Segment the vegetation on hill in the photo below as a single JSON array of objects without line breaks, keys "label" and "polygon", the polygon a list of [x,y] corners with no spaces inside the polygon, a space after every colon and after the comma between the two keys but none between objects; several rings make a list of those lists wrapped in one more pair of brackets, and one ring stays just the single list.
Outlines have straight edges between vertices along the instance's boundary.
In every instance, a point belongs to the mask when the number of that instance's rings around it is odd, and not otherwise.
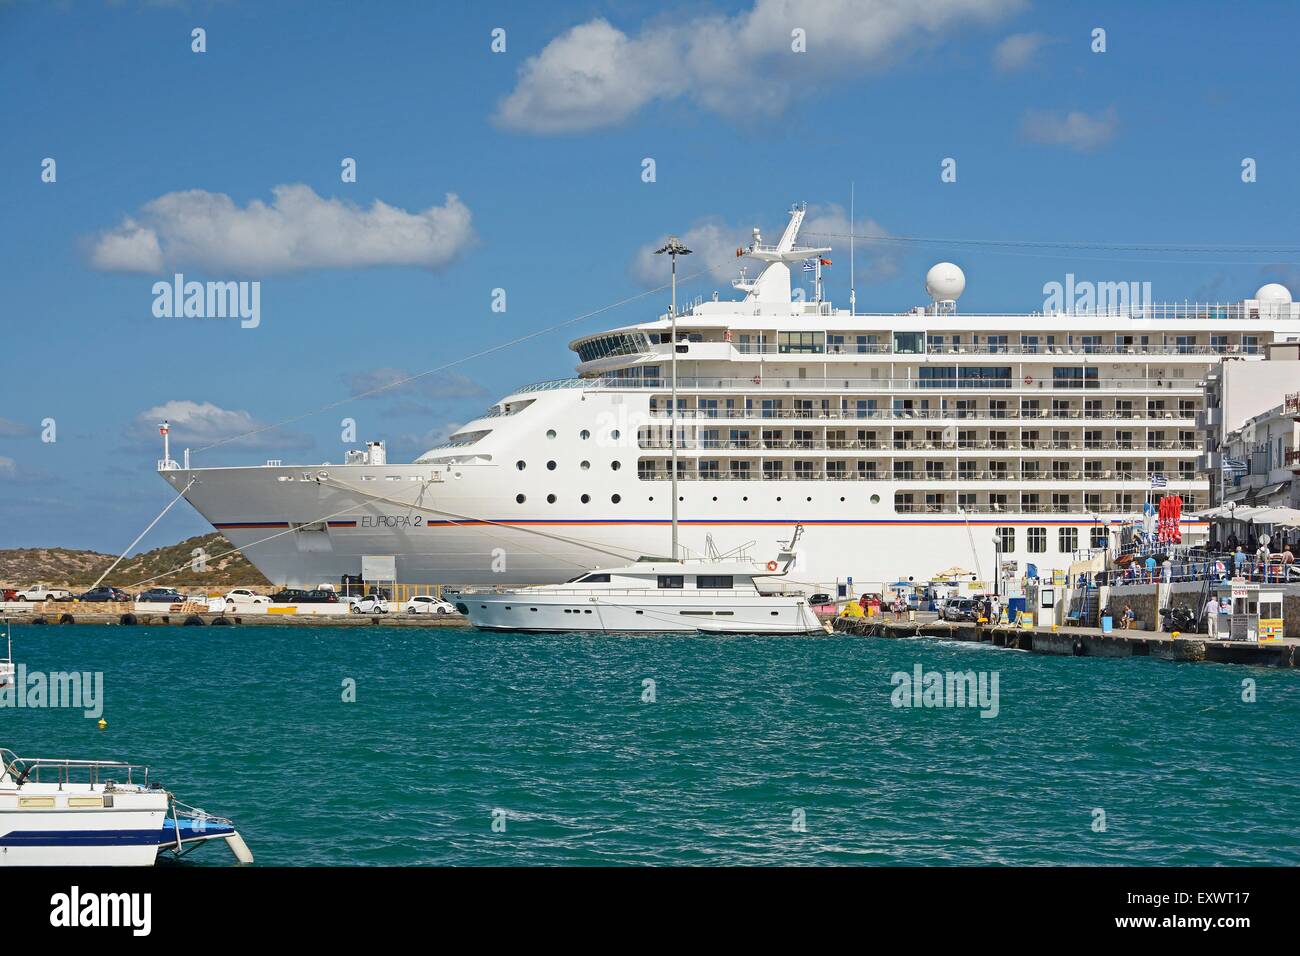
[{"label": "vegetation on hill", "polygon": [[[144,581],[157,586],[188,587],[267,586],[266,579],[220,532],[213,532],[171,545],[154,549],[123,560],[103,583],[130,589]],[[38,582],[75,589],[88,587],[115,561],[115,556],[92,551],[61,548],[0,549],[0,582],[11,587],[25,587]]]}]

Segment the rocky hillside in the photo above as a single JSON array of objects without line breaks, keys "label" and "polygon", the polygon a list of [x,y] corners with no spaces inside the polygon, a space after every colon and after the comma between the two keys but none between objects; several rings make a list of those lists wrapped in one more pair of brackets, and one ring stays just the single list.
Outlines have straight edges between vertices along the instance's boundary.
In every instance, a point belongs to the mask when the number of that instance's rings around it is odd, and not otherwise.
[{"label": "rocky hillside", "polygon": [[[153,582],[160,586],[182,586],[189,587],[266,586],[269,582],[238,552],[218,558],[208,558],[205,571],[196,571],[192,566],[195,550],[201,548],[206,555],[216,556],[232,550],[230,542],[219,531],[139,554],[123,561],[106,580],[106,584],[129,588],[139,582],[178,568],[183,569]],[[0,549],[0,583],[13,587],[23,587],[39,582],[74,588],[87,588],[114,560],[115,556],[90,551],[59,548]]]}]

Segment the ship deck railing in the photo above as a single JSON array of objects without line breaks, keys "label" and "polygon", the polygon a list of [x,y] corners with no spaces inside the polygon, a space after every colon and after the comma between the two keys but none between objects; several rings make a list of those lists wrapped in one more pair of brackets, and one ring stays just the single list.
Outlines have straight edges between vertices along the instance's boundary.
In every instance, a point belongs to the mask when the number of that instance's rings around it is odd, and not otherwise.
[{"label": "ship deck railing", "polygon": [[[679,470],[679,480],[722,481],[887,481],[891,482],[962,481],[1028,482],[1081,481],[1110,481],[1148,484],[1150,476],[1146,472],[1116,470],[1055,472],[1043,470],[1038,472],[978,470],[893,471],[859,472],[847,469],[842,471],[784,469],[778,470],[752,470],[747,473]],[[660,469],[638,469],[638,479],[650,481],[670,479],[671,473],[667,467]],[[1168,484],[1204,485],[1205,479],[1190,475],[1165,475]]]},{"label": "ship deck railing", "polygon": [[[1103,355],[1131,357],[1152,356],[1207,356],[1254,355],[1265,353],[1262,345],[1231,344],[1217,345],[1082,345],[1074,344],[1054,345],[967,343],[929,344],[923,349],[897,349],[889,343],[853,343],[806,346],[794,346],[765,343],[729,342],[725,339],[690,340],[686,344],[731,344],[740,355],[775,355],[779,354],[932,356],[937,355],[1028,355],[1055,358],[1071,356]],[[668,343],[663,343],[656,351],[668,352]]]},{"label": "ship deck railing", "polygon": [[[1067,392],[1130,391],[1180,391],[1200,395],[1203,390],[1198,379],[1178,379],[1167,377],[1064,379],[1034,379],[1027,381],[1011,377],[994,379],[975,378],[929,379],[916,378],[784,377],[756,375],[748,377],[678,377],[677,389],[716,390],[751,392],[766,390],[809,391],[841,390],[890,392],[909,391],[988,391],[1011,392],[1036,391]],[[625,377],[578,378],[535,383],[519,389],[515,394],[570,388],[644,390],[662,391],[671,388],[671,377],[660,376],[652,379]]]}]

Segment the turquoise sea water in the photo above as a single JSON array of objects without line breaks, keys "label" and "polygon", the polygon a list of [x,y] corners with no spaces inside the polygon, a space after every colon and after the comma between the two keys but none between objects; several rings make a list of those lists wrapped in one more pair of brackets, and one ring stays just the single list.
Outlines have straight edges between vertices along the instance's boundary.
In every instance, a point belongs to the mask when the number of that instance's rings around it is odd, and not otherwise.
[{"label": "turquoise sea water", "polygon": [[[463,629],[361,629],[26,626],[14,628],[14,658],[30,670],[104,672],[106,732],[74,710],[0,709],[0,745],[26,755],[115,758],[145,761],[182,800],[234,818],[260,864],[1300,864],[1294,808],[1300,804],[1300,674],[1224,665],[1060,658],[924,639],[611,637],[494,635]],[[925,670],[998,672],[999,716],[981,719],[978,709],[904,709],[891,706],[892,673]],[[215,845],[191,856],[192,865],[226,865],[233,858]],[[1242,702],[1242,680],[1256,681],[1256,703]],[[344,679],[356,681],[356,703],[342,702]],[[1093,832],[1094,809],[1105,810],[1106,831]],[[643,702],[645,679],[655,681],[656,702]],[[505,833],[492,830],[496,810],[505,810]],[[798,810],[807,821],[803,833],[791,826]]]}]

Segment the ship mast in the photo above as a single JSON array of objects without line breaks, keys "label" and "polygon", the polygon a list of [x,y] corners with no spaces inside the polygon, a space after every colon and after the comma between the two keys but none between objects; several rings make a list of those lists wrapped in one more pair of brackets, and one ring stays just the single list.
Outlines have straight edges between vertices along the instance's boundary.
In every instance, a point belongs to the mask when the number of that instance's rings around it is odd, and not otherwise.
[{"label": "ship mast", "polygon": [[692,253],[676,236],[670,236],[664,246],[656,250],[656,254],[670,254],[672,266],[670,318],[671,370],[670,413],[671,470],[671,554],[673,562],[679,560],[678,535],[678,472],[676,414],[677,410],[677,346],[676,323],[677,316],[676,299],[676,260],[679,255],[688,255]]}]

